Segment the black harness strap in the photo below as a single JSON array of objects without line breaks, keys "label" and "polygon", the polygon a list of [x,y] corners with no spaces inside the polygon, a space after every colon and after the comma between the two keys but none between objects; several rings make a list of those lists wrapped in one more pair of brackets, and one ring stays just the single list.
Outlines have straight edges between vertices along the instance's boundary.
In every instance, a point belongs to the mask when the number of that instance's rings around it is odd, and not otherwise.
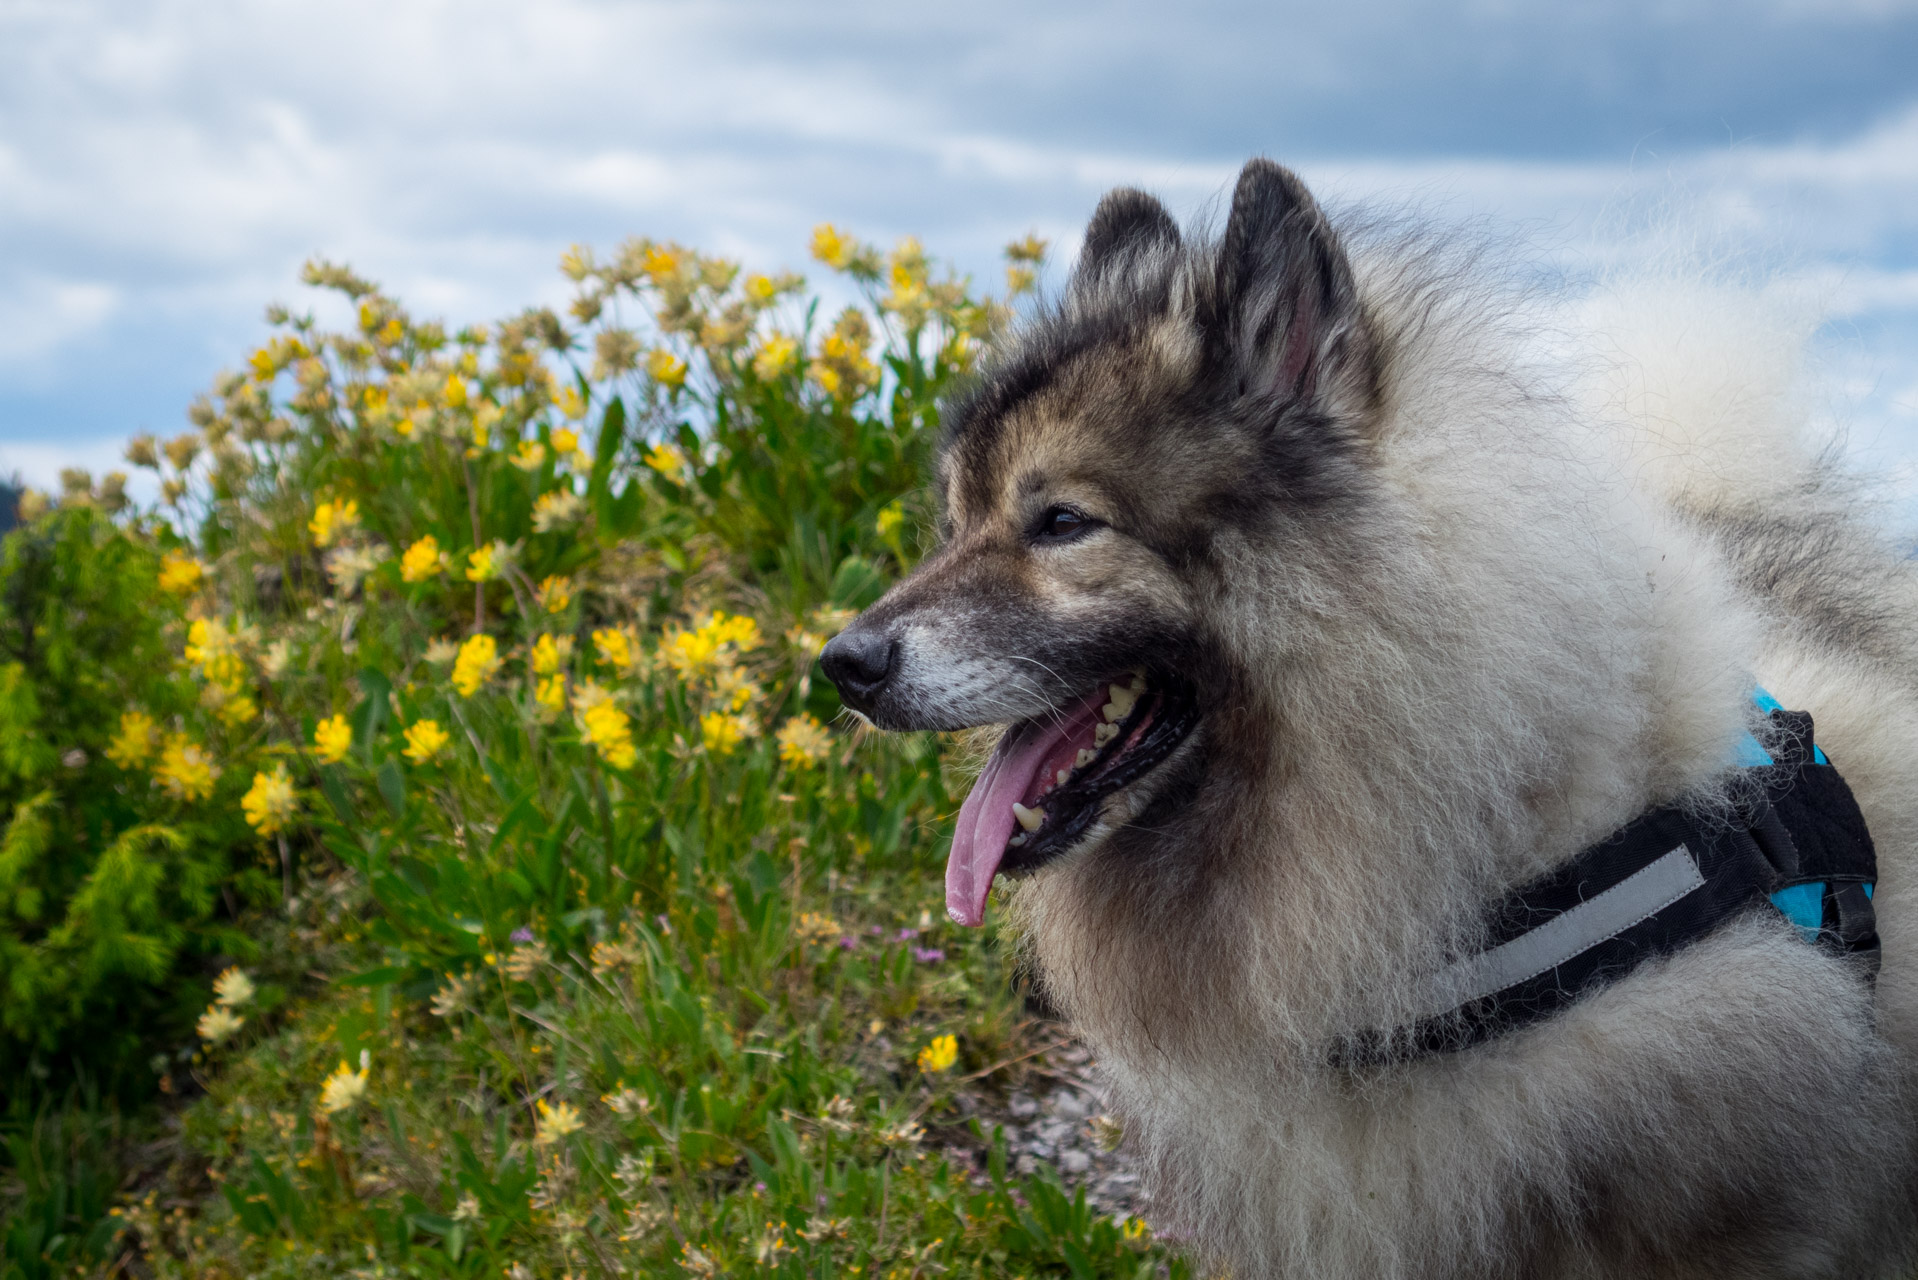
[{"label": "black harness strap", "polygon": [[[1492,991],[1473,991],[1460,1004],[1393,1033],[1373,1034],[1336,1056],[1347,1064],[1375,1063],[1463,1049],[1550,1016],[1648,960],[1670,954],[1750,910],[1777,908],[1821,947],[1853,959],[1867,982],[1875,976],[1881,954],[1870,895],[1877,872],[1870,833],[1847,784],[1814,744],[1812,719],[1807,713],[1773,710],[1773,763],[1752,768],[1754,796],[1726,820],[1705,821],[1675,806],[1649,811],[1549,875],[1516,892],[1492,909],[1484,951],[1447,971],[1457,986],[1488,973],[1515,978]],[[1549,954],[1552,962],[1522,976],[1509,972],[1532,954]],[[1603,936],[1566,943],[1559,938],[1602,926]],[[1614,927],[1591,924],[1632,904]]]}]

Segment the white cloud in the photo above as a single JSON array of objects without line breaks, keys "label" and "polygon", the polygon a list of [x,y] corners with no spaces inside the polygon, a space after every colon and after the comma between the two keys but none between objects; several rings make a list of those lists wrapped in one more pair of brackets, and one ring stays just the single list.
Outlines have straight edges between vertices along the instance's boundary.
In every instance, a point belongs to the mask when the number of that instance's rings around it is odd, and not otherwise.
[{"label": "white cloud", "polygon": [[[32,399],[34,412],[8,415],[15,435],[51,421],[63,404],[91,404],[77,437],[178,420],[187,386],[238,359],[267,299],[297,300],[297,264],[314,252],[352,262],[427,312],[470,321],[565,295],[553,263],[565,244],[644,232],[688,240],[767,265],[797,263],[810,225],[829,218],[882,242],[911,231],[983,277],[1004,240],[1036,228],[1069,252],[1097,195],[1120,182],[1156,189],[1186,214],[1217,198],[1248,149],[1283,151],[1323,193],[1346,200],[1412,200],[1459,219],[1487,216],[1529,228],[1550,257],[1579,269],[1604,268],[1701,240],[1801,276],[1872,334],[1855,376],[1892,423],[1909,410],[1918,354],[1901,352],[1882,320],[1918,311],[1918,110],[1895,106],[1852,133],[1673,151],[1652,134],[1636,154],[1500,157],[1487,147],[1298,145],[1318,116],[1291,114],[1266,129],[1230,103],[1395,102],[1404,120],[1460,108],[1452,100],[1394,99],[1396,69],[1428,61],[1421,43],[1468,20],[1533,39],[1523,7],[1485,0],[1457,19],[1446,5],[1390,0],[1344,18],[1325,7],[1189,14],[1174,28],[1148,5],[1122,2],[1102,16],[1029,12],[1004,0],[918,14],[875,2],[825,7],[738,0],[699,5],[487,0],[164,0],[134,9],[105,0],[0,3],[0,398]],[[1713,6],[1648,0],[1615,19],[1664,39],[1675,23],[1710,24]],[[1918,0],[1849,0],[1839,23],[1894,22]],[[1769,24],[1823,20],[1800,0],[1776,0]],[[1765,22],[1731,23],[1724,37],[1750,38]],[[1452,88],[1463,102],[1474,67],[1463,66]],[[165,385],[149,381],[156,361],[177,372]]]}]

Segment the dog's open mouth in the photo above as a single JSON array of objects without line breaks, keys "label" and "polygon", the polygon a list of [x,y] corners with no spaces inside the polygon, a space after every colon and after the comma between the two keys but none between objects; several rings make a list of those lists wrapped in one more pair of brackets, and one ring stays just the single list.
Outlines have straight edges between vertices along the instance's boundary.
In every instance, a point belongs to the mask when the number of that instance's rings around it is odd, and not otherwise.
[{"label": "dog's open mouth", "polygon": [[1190,732],[1197,719],[1196,702],[1167,683],[1151,684],[1143,672],[1134,671],[1105,684],[1059,712],[1013,725],[1002,738],[960,811],[947,870],[947,900],[949,915],[961,925],[979,926],[993,879],[1002,870],[1012,873],[1029,871],[1076,846],[1098,817],[1105,799],[1133,784],[1165,760]]}]

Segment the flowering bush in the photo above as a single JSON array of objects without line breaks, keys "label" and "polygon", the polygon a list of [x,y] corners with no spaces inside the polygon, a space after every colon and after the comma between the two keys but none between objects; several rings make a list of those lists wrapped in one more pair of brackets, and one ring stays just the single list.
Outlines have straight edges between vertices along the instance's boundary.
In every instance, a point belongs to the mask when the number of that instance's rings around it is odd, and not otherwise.
[{"label": "flowering bush", "polygon": [[[1023,1061],[1017,1008],[988,938],[942,935],[938,825],[956,806],[937,740],[852,740],[814,663],[825,638],[915,558],[936,403],[1006,314],[905,242],[886,255],[826,226],[813,249],[865,299],[821,323],[798,275],[759,275],[670,243],[631,241],[606,260],[577,248],[561,264],[578,291],[566,318],[544,308],[450,334],[342,267],[315,262],[304,278],[347,304],[343,331],[276,308],[273,336],[190,410],[196,431],[128,450],[161,481],[161,507],[107,524],[91,480],[8,545],[8,556],[83,529],[136,634],[115,666],[98,636],[64,666],[7,677],[39,699],[63,677],[84,684],[85,767],[60,764],[58,732],[22,776],[0,869],[42,824],[89,848],[95,865],[191,863],[167,885],[179,937],[141,973],[156,985],[171,965],[182,1011],[154,1063],[163,1089],[208,1088],[185,1122],[194,1171],[212,1163],[218,1189],[185,1224],[134,1199],[123,1213],[148,1274],[541,1274],[821,1274],[911,1255],[914,1269],[1037,1270],[1070,1246],[1095,1274],[1148,1274],[1160,1265],[1144,1244],[1042,1181],[976,1183],[928,1138],[992,1146],[950,1109],[967,1071]],[[52,822],[66,794],[119,805],[112,822]],[[248,966],[178,977],[178,955],[216,945]],[[1014,247],[1015,289],[1029,288],[1039,246]]]}]

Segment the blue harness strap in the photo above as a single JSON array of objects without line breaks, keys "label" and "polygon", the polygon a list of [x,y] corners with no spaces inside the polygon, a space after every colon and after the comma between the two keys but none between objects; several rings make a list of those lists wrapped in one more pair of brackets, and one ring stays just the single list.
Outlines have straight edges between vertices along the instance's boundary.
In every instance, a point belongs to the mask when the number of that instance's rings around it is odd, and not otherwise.
[{"label": "blue harness strap", "polygon": [[1770,751],[1748,731],[1738,743],[1736,762],[1752,780],[1732,821],[1702,819],[1678,805],[1650,810],[1553,872],[1512,894],[1492,908],[1483,949],[1448,966],[1429,982],[1421,1018],[1409,1027],[1362,1036],[1342,1047],[1334,1059],[1352,1066],[1462,1049],[1551,1015],[1650,959],[1672,953],[1751,910],[1776,909],[1810,942],[1851,960],[1867,983],[1874,978],[1881,953],[1871,898],[1876,876],[1875,847],[1850,789],[1814,741],[1811,716],[1786,710],[1761,688],[1753,699],[1772,727]]}]

